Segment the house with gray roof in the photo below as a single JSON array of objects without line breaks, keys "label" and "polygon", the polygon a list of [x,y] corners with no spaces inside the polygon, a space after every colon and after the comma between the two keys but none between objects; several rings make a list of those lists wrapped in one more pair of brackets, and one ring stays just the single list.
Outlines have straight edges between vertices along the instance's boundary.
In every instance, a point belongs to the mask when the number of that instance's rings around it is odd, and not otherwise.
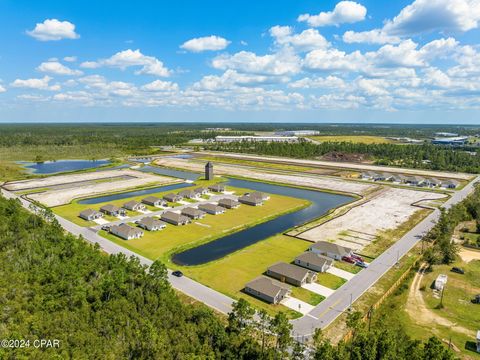
[{"label": "house with gray roof", "polygon": [[190,189],[186,190],[183,190],[178,193],[182,198],[192,199],[196,199],[196,198],[200,197],[200,194],[199,194],[194,191]]},{"label": "house with gray roof", "polygon": [[151,206],[156,207],[160,207],[166,205],[166,201],[157,197],[153,196],[149,196],[143,199],[142,198],[142,203]]},{"label": "house with gray roof", "polygon": [[194,192],[199,195],[199,196],[204,195],[208,193],[208,189],[204,187],[200,187],[195,189],[194,188]]},{"label": "house with gray roof", "polygon": [[310,246],[309,250],[314,253],[326,256],[336,260],[341,260],[343,256],[349,256],[353,255],[353,250],[349,248],[344,247],[335,243],[324,241],[318,241]]},{"label": "house with gray roof", "polygon": [[186,216],[194,220],[200,219],[204,217],[205,217],[206,214],[207,213],[199,209],[192,207],[186,207],[181,210],[181,214]]},{"label": "house with gray roof", "polygon": [[123,205],[124,208],[128,210],[135,211],[143,211],[146,209],[145,205],[137,201],[133,200],[131,200]]},{"label": "house with gray roof", "polygon": [[266,272],[267,275],[276,279],[282,282],[285,282],[297,286],[301,286],[307,283],[311,283],[315,280],[317,275],[316,273],[301,267],[294,265],[282,262],[278,262],[268,268]]},{"label": "house with gray roof", "polygon": [[218,201],[218,205],[227,209],[232,209],[237,208],[241,205],[240,204],[238,201],[231,199],[227,198],[223,198]]},{"label": "house with gray roof", "polygon": [[116,206],[112,204],[106,204],[100,208],[100,212],[101,212],[107,215],[114,216],[124,216],[126,215],[126,211],[123,209]]},{"label": "house with gray roof", "polygon": [[197,208],[209,214],[213,215],[217,215],[222,214],[225,212],[225,208],[209,203],[205,203],[207,204],[200,204]]},{"label": "house with gray roof", "polygon": [[425,180],[425,178],[418,176],[409,176],[405,178],[405,183],[416,186],[421,186],[424,184]]},{"label": "house with gray roof", "polygon": [[208,187],[208,189],[214,192],[220,193],[224,193],[226,190],[226,188],[224,184],[218,183],[219,184],[215,184]]},{"label": "house with gray roof", "polygon": [[136,222],[138,226],[149,231],[156,231],[164,229],[166,227],[166,223],[153,217],[145,217],[140,220]]},{"label": "house with gray roof", "polygon": [[249,195],[255,198],[258,198],[262,200],[263,201],[269,200],[270,198],[271,197],[267,194],[262,192],[256,191],[255,192],[249,193]]},{"label": "house with gray roof", "polygon": [[161,220],[174,225],[185,225],[189,223],[190,223],[190,218],[184,215],[170,211],[165,211],[161,216]]},{"label": "house with gray roof", "polygon": [[446,180],[442,181],[441,186],[445,188],[453,189],[458,187],[459,186],[459,182],[455,180],[449,179],[451,180]]},{"label": "house with gray roof", "polygon": [[298,256],[296,258],[294,262],[297,265],[318,272],[326,272],[333,264],[334,260],[331,258],[309,251],[310,252],[305,252]]},{"label": "house with gray roof", "polygon": [[252,206],[258,206],[263,205],[263,201],[262,199],[258,197],[254,197],[249,194],[246,194],[238,198],[238,201],[241,203],[246,204]]},{"label": "house with gray roof", "polygon": [[182,200],[184,198],[178,194],[172,193],[170,193],[163,196],[163,199],[169,202],[177,202]]},{"label": "house with gray roof", "polygon": [[92,209],[87,209],[80,212],[79,217],[85,220],[90,221],[98,219],[103,217],[103,213],[100,212]]},{"label": "house with gray roof", "polygon": [[424,182],[424,185],[430,187],[436,187],[441,185],[441,181],[435,178],[426,178]]},{"label": "house with gray roof", "polygon": [[246,284],[244,289],[245,293],[249,294],[260,299],[272,304],[278,304],[282,300],[286,298],[290,295],[291,291],[290,287],[277,281],[270,278],[264,276],[260,276]]},{"label": "house with gray roof", "polygon": [[125,240],[137,239],[143,236],[144,235],[143,231],[137,228],[132,227],[126,224],[122,224],[118,225],[115,225],[111,226],[109,232]]}]

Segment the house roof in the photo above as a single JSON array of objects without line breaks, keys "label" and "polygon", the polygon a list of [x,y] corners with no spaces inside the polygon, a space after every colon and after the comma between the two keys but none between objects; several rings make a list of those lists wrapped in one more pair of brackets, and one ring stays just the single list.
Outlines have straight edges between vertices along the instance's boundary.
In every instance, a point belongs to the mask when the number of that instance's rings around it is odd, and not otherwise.
[{"label": "house roof", "polygon": [[92,215],[94,215],[98,213],[96,210],[91,209],[87,209],[80,212],[80,215],[82,215],[86,217],[88,217]]},{"label": "house roof", "polygon": [[193,190],[195,191],[193,192],[197,193],[201,193],[207,191],[207,188],[203,187],[200,187]]},{"label": "house roof", "polygon": [[332,259],[325,256],[319,255],[315,253],[311,252],[304,252],[304,253],[296,257],[296,260],[298,260],[317,266],[321,267],[327,264],[331,265],[334,261]]},{"label": "house roof", "polygon": [[317,249],[324,252],[328,252],[336,254],[340,255],[338,256],[343,256],[347,255],[352,252],[352,249],[344,247],[335,243],[333,243],[325,241],[320,241],[315,243],[309,248],[316,249]]},{"label": "house roof", "polygon": [[221,205],[221,204],[231,206],[239,205],[239,202],[235,200],[227,198],[223,198],[218,201],[218,204]]},{"label": "house roof", "polygon": [[261,203],[263,200],[259,197],[255,197],[248,194],[249,195],[244,195],[239,198],[240,201],[244,201],[256,203]]},{"label": "house roof", "polygon": [[183,190],[178,193],[181,196],[185,196],[183,197],[188,196],[195,195],[195,192],[192,190]]},{"label": "house roof", "polygon": [[164,226],[166,225],[164,222],[152,217],[143,217],[139,222],[139,224],[141,224],[147,227],[149,227],[151,228],[155,226]]},{"label": "house roof", "polygon": [[103,206],[99,209],[109,212],[114,212],[122,210],[118,207],[112,204],[107,204]]},{"label": "house roof", "polygon": [[250,192],[249,196],[263,200],[267,198],[267,195],[265,193],[256,191],[251,193]]},{"label": "house roof", "polygon": [[132,200],[124,204],[124,207],[133,207],[140,204],[138,201]]},{"label": "house roof", "polygon": [[251,281],[244,286],[248,287],[258,292],[266,295],[273,298],[278,295],[279,292],[284,291],[289,291],[290,287],[272,279],[264,276],[260,276]]},{"label": "house roof", "polygon": [[154,203],[158,201],[161,201],[161,199],[157,197],[153,196],[149,196],[141,200],[144,202],[153,203]]},{"label": "house roof", "polygon": [[209,189],[214,190],[223,190],[225,189],[225,185],[223,184],[216,184],[209,186]]},{"label": "house roof", "polygon": [[185,216],[171,211],[166,211],[168,212],[165,212],[161,215],[162,219],[168,219],[172,221],[178,222],[178,223],[187,221],[187,223],[190,219],[189,218]]},{"label": "house roof", "polygon": [[202,216],[206,213],[204,211],[191,207],[186,207],[188,208],[183,208],[181,212],[183,215],[194,216],[194,217],[198,216]]},{"label": "house roof", "polygon": [[114,232],[118,235],[122,237],[127,238],[131,236],[142,232],[140,229],[134,228],[126,224],[122,224],[120,225],[113,225],[110,229],[110,231]]},{"label": "house roof", "polygon": [[302,281],[311,272],[304,268],[294,265],[282,262],[278,262],[268,268],[268,270],[295,280]]},{"label": "house roof", "polygon": [[201,204],[199,205],[199,209],[204,209],[209,211],[220,212],[225,211],[223,208],[213,204],[207,203],[205,204]]},{"label": "house roof", "polygon": [[173,199],[178,197],[181,196],[174,193],[169,193],[163,196],[163,197],[167,199],[171,199],[169,198]]}]

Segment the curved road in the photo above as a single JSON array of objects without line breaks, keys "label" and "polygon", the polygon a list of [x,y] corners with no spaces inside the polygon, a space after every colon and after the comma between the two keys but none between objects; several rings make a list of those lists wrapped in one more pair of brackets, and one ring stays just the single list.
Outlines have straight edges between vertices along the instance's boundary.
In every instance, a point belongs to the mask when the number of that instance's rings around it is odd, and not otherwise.
[{"label": "curved road", "polygon": [[[381,255],[371,262],[368,268],[361,271],[330,296],[312,309],[309,313],[302,317],[291,321],[293,325],[293,332],[299,336],[311,336],[316,328],[323,329],[333,322],[337,317],[349,309],[352,303],[371,287],[411,249],[435,224],[440,214],[440,210],[435,210]],[[232,310],[233,299],[184,276],[180,278],[172,276],[169,269],[169,280],[174,288],[218,311],[226,314]],[[92,244],[98,243],[103,250],[110,254],[122,253],[129,257],[137,256],[142,264],[150,266],[152,261],[120,246],[98,235],[94,229],[81,227],[55,214],[57,220],[65,230],[77,236],[81,236]],[[480,182],[480,176],[462,189],[454,193],[450,199],[446,201],[443,207],[448,208],[466,198],[474,189],[474,184]],[[26,209],[30,210],[30,202],[2,188],[1,193],[7,198],[18,198]]]}]

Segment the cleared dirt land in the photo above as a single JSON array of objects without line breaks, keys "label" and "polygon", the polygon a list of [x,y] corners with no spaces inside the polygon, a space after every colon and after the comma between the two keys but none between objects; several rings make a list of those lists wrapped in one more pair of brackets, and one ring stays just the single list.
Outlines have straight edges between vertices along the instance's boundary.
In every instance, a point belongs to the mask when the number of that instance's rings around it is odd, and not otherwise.
[{"label": "cleared dirt land", "polygon": [[296,236],[303,239],[316,242],[322,240],[332,240],[339,244],[356,250],[360,250],[374,240],[378,232],[390,229],[395,229],[410,218],[415,212],[420,210],[420,207],[410,205],[422,200],[443,198],[446,195],[434,193],[395,188],[387,188],[369,201],[359,206],[353,208],[345,214],[330,221],[318,226]]},{"label": "cleared dirt land", "polygon": [[[216,174],[248,177],[249,178],[264,181],[276,182],[327,190],[360,194],[363,194],[374,188],[377,185],[369,184],[364,184],[357,182],[351,182],[327,177],[313,176],[308,176],[308,174],[302,174],[294,175],[269,172],[251,168],[226,165],[214,165]],[[199,172],[204,170],[204,163],[191,161],[182,159],[162,158],[155,161],[157,165],[180,168]]]},{"label": "cleared dirt land", "polygon": [[[43,204],[51,207],[66,204],[77,198],[117,191],[141,186],[152,185],[161,185],[169,183],[174,183],[180,181],[168,177],[160,176],[127,169],[125,170],[115,170],[55,176],[39,179],[15,182],[10,183],[4,187],[14,191],[43,188],[46,191],[28,195],[30,198]],[[115,179],[111,182],[107,180]],[[55,187],[50,190],[49,187]],[[71,187],[67,186],[71,183]],[[59,189],[58,185],[62,185]]]}]

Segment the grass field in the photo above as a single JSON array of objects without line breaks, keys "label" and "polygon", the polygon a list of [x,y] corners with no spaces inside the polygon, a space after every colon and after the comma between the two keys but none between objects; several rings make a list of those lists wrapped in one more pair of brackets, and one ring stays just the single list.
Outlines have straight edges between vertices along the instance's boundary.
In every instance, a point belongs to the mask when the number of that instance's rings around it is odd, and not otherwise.
[{"label": "grass field", "polygon": [[376,136],[343,136],[340,135],[336,136],[313,136],[308,138],[320,142],[347,142],[356,143],[373,144],[377,144],[396,143],[392,140],[382,137]]},{"label": "grass field", "polygon": [[301,171],[305,171],[312,170],[312,168],[298,165],[280,164],[269,162],[252,161],[250,160],[237,159],[226,157],[206,156],[202,156],[200,159],[207,161],[212,161],[231,164],[235,164],[255,167],[262,168],[280,170]]},{"label": "grass field", "polygon": [[329,273],[318,273],[316,282],[319,284],[329,288],[335,290],[342,286],[346,281],[345,279],[341,278]]}]

